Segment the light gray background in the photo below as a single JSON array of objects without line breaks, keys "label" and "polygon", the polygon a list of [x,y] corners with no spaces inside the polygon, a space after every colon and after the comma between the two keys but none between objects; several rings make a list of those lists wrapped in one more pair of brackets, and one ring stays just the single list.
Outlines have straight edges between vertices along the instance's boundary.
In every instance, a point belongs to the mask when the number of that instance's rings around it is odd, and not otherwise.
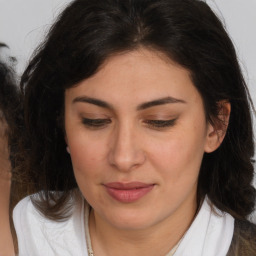
[{"label": "light gray background", "polygon": [[[44,37],[50,26],[61,10],[71,1],[69,0],[0,0],[0,41],[8,44],[11,50],[11,54],[17,58],[17,64],[16,68],[19,75],[22,73],[33,51],[38,44]],[[256,0],[205,0],[215,11],[225,25],[236,47],[240,63],[250,90],[255,106],[256,104],[256,28],[256,17],[255,13],[256,9]],[[256,126],[254,121],[255,131],[256,133]],[[256,186],[256,178],[254,183]],[[256,223],[256,215],[254,220]]]}]

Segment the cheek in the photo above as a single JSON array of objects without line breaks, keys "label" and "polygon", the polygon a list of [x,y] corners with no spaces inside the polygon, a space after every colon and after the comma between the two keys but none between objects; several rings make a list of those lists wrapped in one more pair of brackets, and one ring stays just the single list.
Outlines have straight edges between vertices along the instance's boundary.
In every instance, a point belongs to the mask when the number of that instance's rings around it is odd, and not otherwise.
[{"label": "cheek", "polygon": [[[73,136],[71,141],[69,141],[70,152],[73,168],[74,174],[79,188],[84,197],[90,205],[94,206],[94,209],[98,205],[106,205],[106,201],[104,196],[101,192],[101,184],[103,179],[107,177],[108,173],[106,161],[106,147],[103,146],[103,142],[93,139],[85,137],[77,134],[76,136]],[[95,201],[97,203],[95,206]]]},{"label": "cheek", "polygon": [[85,140],[80,137],[77,141],[74,136],[69,143],[70,150],[70,154],[72,162],[74,174],[79,188],[85,198],[89,202],[93,201],[96,196],[99,201],[99,196],[97,188],[101,181],[100,165],[102,156],[102,152],[98,149],[102,149],[96,144],[92,143],[90,144],[88,140]]},{"label": "cheek", "polygon": [[153,165],[162,172],[164,179],[170,179],[176,182],[180,180],[181,182],[184,177],[193,177],[193,179],[198,176],[202,159],[204,152],[204,142],[205,144],[204,130],[199,127],[195,127],[194,129],[179,131],[179,133],[174,133],[166,140],[159,144],[155,143],[154,149],[151,153],[151,157]]},{"label": "cheek", "polygon": [[102,161],[103,156],[103,152],[100,151],[101,147],[97,146],[97,144],[91,144],[87,143],[82,140],[78,141],[77,143],[73,141],[69,144],[70,149],[70,153],[73,166],[75,172],[79,172],[86,173],[87,170],[91,170],[95,169],[96,165]]},{"label": "cheek", "polygon": [[104,158],[104,154],[103,150],[104,148],[101,142],[92,138],[86,133],[83,131],[79,132],[78,128],[75,132],[67,133],[69,149],[70,149],[70,154],[72,162],[74,173],[79,183],[79,179],[85,179],[90,176],[95,176],[99,168],[99,164],[101,163]]}]

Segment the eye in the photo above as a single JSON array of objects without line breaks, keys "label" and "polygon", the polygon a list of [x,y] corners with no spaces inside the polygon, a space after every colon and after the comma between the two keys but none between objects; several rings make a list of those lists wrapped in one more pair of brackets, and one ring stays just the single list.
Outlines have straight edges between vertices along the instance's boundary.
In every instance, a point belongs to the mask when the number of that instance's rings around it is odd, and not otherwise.
[{"label": "eye", "polygon": [[94,119],[82,118],[82,123],[89,128],[94,129],[100,128],[104,128],[106,125],[111,123],[111,119]]},{"label": "eye", "polygon": [[157,128],[155,129],[164,128],[170,127],[174,125],[175,125],[176,119],[173,119],[169,120],[145,120],[144,123],[145,123],[151,128]]}]

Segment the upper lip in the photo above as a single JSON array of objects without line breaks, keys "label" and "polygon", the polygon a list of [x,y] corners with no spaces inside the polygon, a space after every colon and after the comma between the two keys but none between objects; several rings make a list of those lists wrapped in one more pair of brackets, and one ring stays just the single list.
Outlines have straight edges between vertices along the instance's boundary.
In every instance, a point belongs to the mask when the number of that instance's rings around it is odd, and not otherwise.
[{"label": "upper lip", "polygon": [[149,187],[155,185],[151,183],[151,184],[140,182],[134,181],[136,182],[121,183],[123,182],[112,182],[104,184],[107,187],[115,189],[126,190],[133,189],[144,188]]}]

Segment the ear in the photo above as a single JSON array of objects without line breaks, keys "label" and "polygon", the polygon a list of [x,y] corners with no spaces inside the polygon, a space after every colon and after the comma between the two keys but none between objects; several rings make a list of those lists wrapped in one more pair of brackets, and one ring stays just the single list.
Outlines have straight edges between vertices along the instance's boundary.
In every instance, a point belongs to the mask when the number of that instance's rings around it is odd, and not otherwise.
[{"label": "ear", "polygon": [[68,141],[66,134],[65,134],[64,138],[67,145],[66,147],[66,151],[70,154],[70,151]]},{"label": "ear", "polygon": [[217,117],[213,117],[212,122],[208,122],[207,135],[205,146],[205,152],[210,153],[216,150],[221,144],[224,139],[228,127],[231,110],[231,103],[225,100],[221,100],[223,101],[218,102],[218,113]]}]

